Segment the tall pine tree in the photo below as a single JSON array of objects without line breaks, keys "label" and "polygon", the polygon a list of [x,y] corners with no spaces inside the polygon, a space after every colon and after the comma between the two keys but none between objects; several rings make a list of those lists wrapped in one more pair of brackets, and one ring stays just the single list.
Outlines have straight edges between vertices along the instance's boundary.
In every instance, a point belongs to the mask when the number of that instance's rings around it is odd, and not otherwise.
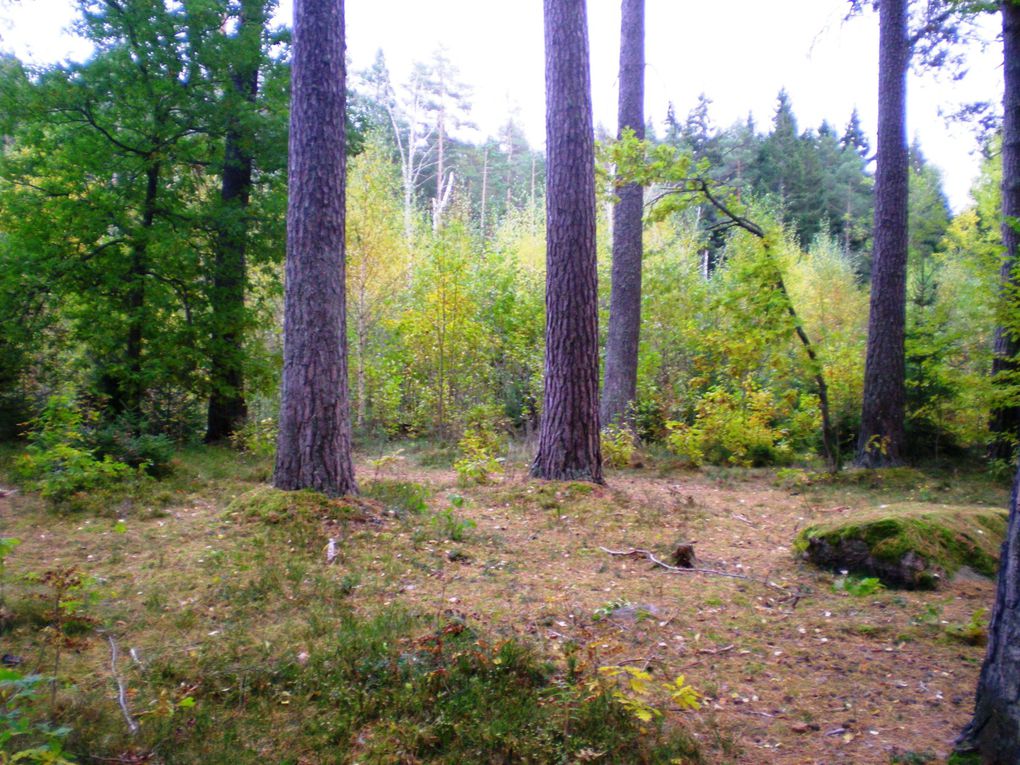
[{"label": "tall pine tree", "polygon": [[332,496],[356,493],[352,456],[347,371],[347,347],[345,301],[345,57],[343,0],[296,0],[294,7],[294,27],[284,339],[284,361],[274,485],[287,490],[311,488]]},{"label": "tall pine tree", "polygon": [[545,389],[538,451],[531,470],[532,476],[547,479],[603,481],[599,430],[597,277],[595,236],[594,136],[591,103],[586,5],[585,0],[544,0],[546,68],[547,218],[546,340]]}]

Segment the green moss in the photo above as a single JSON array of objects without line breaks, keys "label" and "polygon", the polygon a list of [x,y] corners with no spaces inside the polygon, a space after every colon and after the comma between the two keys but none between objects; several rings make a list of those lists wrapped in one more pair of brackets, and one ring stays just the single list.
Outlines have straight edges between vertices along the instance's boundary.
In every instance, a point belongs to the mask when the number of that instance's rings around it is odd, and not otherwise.
[{"label": "green moss", "polygon": [[547,510],[572,508],[581,510],[588,509],[584,507],[586,498],[595,499],[594,485],[582,482],[536,481],[506,487],[495,494],[499,501],[509,505],[521,507],[534,506]]},{"label": "green moss", "polygon": [[272,524],[276,524],[295,520],[320,519],[342,519],[356,514],[364,510],[364,501],[353,498],[332,499],[318,492],[310,490],[284,491],[268,486],[261,486],[239,496],[230,503],[226,510],[227,514],[238,514],[244,517]]},{"label": "green moss", "polygon": [[[997,569],[999,548],[1006,532],[1007,515],[1004,510],[970,506],[938,506],[922,503],[899,503],[875,511],[858,513],[848,519],[812,526],[804,529],[794,542],[794,551],[815,557],[815,550],[823,548],[829,551],[848,548],[848,544],[858,540],[866,545],[873,567],[878,564],[899,565],[909,553],[913,553],[924,561],[926,568],[917,572],[914,586],[929,587],[936,585],[938,571],[950,576],[965,565],[987,576],[993,576]],[[818,560],[822,564],[838,567],[838,561]]]}]

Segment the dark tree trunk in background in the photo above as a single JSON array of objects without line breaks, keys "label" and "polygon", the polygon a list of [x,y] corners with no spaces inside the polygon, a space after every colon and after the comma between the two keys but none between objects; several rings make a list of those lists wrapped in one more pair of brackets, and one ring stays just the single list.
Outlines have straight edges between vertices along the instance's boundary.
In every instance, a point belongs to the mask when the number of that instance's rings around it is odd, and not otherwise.
[{"label": "dark tree trunk in background", "polygon": [[125,415],[130,422],[131,429],[137,432],[140,426],[144,390],[143,369],[145,319],[145,282],[148,272],[148,240],[155,223],[161,168],[160,162],[150,162],[146,170],[146,187],[142,210],[141,228],[133,245],[129,275],[129,285],[125,303],[128,319],[128,327],[125,350],[126,370],[118,375],[107,375],[104,379],[104,392],[110,396],[109,408],[116,415]]},{"label": "dark tree trunk in background", "polygon": [[[1004,289],[1017,283],[1014,273],[1020,242],[1020,236],[1015,227],[1020,215],[1020,6],[1008,1],[1002,4],[1004,51],[1004,100],[1002,162],[1002,235],[1005,252],[1000,278]],[[992,459],[1013,460],[1015,444],[1020,434],[1020,406],[996,408],[992,413],[990,429],[992,434],[989,455]],[[1017,370],[1017,356],[1020,351],[1020,341],[1008,328],[1000,327],[996,330],[993,375]]]},{"label": "dark tree trunk in background", "polygon": [[296,0],[294,8],[287,248],[285,278],[284,361],[274,485],[281,489],[315,489],[333,497],[356,492],[351,451],[345,320],[344,206],[345,202],[345,81],[343,0]]},{"label": "dark tree trunk in background", "polygon": [[205,442],[210,443],[226,440],[242,425],[247,415],[244,387],[244,338],[246,275],[246,249],[248,233],[247,209],[249,204],[253,169],[253,136],[243,128],[242,112],[245,104],[253,104],[257,96],[262,27],[264,23],[263,0],[245,0],[242,4],[239,37],[243,44],[240,61],[235,65],[232,77],[233,92],[227,101],[235,100],[225,138],[225,153],[221,184],[221,198],[224,220],[216,241],[212,305],[213,315],[213,333],[210,363],[211,388]]},{"label": "dark tree trunk in background", "polygon": [[[613,210],[613,235],[610,307],[603,387],[600,412],[602,424],[617,423],[630,416],[629,408],[636,397],[636,387],[641,308],[643,187],[631,184],[618,189],[619,200]],[[622,5],[618,124],[620,134],[629,127],[642,140],[645,134],[643,105],[644,95],[644,0],[623,0]]]},{"label": "dark tree trunk in background", "polygon": [[[988,631],[989,639],[987,652],[978,682],[974,717],[961,737],[961,748],[978,750],[984,763],[994,765],[1014,765],[1020,761],[1020,471],[1013,485],[1007,534],[1001,551],[996,598]],[[1007,251],[1007,265],[1015,262],[1019,237],[1008,222],[1020,215],[1020,6],[1008,0],[1002,4],[1004,51],[1003,200],[1003,236]],[[1003,270],[1004,282],[1013,278],[1005,264]],[[1016,340],[1010,340],[1010,354],[1016,354]],[[999,341],[1005,334],[1000,328],[995,350],[1000,351]],[[1012,457],[1011,438],[1004,456]],[[1016,436],[1014,420],[1009,436]]]},{"label": "dark tree trunk in background", "polygon": [[595,237],[594,142],[591,101],[586,9],[585,0],[545,0],[547,179],[547,246],[545,391],[538,451],[530,473],[538,478],[603,482],[599,436],[597,279]]},{"label": "dark tree trunk in background", "polygon": [[880,19],[879,104],[872,280],[861,426],[856,461],[859,466],[871,468],[901,464],[904,450],[906,269],[908,245],[908,152],[905,127],[906,79],[910,56],[907,27],[907,0],[882,0],[879,7]]}]

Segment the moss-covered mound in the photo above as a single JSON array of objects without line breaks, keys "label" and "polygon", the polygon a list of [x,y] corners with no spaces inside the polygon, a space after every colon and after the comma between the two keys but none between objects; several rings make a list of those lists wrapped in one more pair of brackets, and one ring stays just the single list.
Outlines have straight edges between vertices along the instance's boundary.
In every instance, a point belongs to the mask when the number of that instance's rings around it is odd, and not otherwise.
[{"label": "moss-covered mound", "polygon": [[922,589],[937,588],[964,566],[993,577],[997,569],[999,550],[1007,528],[1006,510],[969,506],[936,506],[920,503],[900,503],[805,528],[797,537],[793,547],[807,559],[821,567],[879,577],[886,585]]},{"label": "moss-covered mound", "polygon": [[366,515],[376,515],[380,509],[379,504],[370,500],[348,497],[333,499],[312,490],[284,491],[268,486],[260,486],[235,498],[226,509],[227,514],[237,514],[246,518],[272,524],[302,520],[363,520]]}]

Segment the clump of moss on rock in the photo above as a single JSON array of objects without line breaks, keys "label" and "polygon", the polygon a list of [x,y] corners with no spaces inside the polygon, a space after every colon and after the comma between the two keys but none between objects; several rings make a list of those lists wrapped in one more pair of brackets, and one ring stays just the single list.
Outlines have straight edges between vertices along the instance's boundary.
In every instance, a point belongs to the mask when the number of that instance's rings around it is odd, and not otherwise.
[{"label": "clump of moss on rock", "polygon": [[999,550],[1007,529],[1007,514],[1005,510],[983,507],[949,506],[936,507],[928,504],[902,503],[887,506],[879,510],[857,513],[847,518],[808,527],[800,533],[794,543],[794,549],[806,559],[823,568],[879,577],[888,586],[916,589],[936,589],[964,566],[989,577],[996,574]]}]

